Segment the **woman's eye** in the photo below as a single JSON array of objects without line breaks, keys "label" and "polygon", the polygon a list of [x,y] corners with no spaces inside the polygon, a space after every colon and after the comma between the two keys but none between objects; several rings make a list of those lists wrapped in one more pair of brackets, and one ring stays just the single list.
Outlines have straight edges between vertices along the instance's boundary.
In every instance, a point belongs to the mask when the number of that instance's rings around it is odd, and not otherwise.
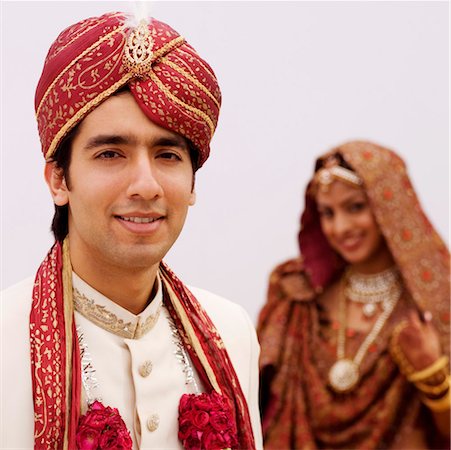
[{"label": "woman's eye", "polygon": [[318,210],[319,216],[322,218],[329,218],[333,216],[332,211],[328,209],[323,209],[325,210]]},{"label": "woman's eye", "polygon": [[349,210],[352,212],[359,212],[365,209],[366,205],[366,203],[362,202],[358,202],[354,203],[349,206]]}]

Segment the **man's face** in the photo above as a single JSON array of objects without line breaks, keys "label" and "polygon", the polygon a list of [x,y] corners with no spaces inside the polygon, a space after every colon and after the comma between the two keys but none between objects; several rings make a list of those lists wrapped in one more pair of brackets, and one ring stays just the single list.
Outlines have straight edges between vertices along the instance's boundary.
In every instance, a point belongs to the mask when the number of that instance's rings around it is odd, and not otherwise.
[{"label": "man's face", "polygon": [[[107,269],[137,269],[150,267],[159,263],[171,247],[181,232],[189,206],[195,203],[195,194],[192,189],[193,174],[188,145],[184,138],[153,123],[142,112],[130,93],[125,92],[108,99],[86,117],[82,122],[72,144],[69,188],[63,178],[60,186],[52,189],[55,203],[61,206],[67,203],[69,207],[69,239],[72,258],[80,262],[87,258]],[[57,170],[53,165],[48,179],[57,179]]]}]

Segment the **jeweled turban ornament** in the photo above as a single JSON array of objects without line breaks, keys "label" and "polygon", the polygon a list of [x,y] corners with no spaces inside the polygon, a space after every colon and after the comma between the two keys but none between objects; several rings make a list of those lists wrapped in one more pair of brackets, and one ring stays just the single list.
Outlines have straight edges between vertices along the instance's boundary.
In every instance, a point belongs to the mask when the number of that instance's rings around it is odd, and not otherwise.
[{"label": "jeweled turban ornament", "polygon": [[139,77],[143,77],[150,72],[152,63],[153,52],[152,50],[154,43],[146,21],[145,19],[142,19],[136,28],[130,31],[124,50],[123,63],[127,70]]},{"label": "jeweled turban ornament", "polygon": [[49,50],[36,91],[35,106],[42,149],[47,160],[51,160],[66,135],[91,111],[121,88],[127,86],[140,108],[153,123],[181,135],[191,142],[198,152],[198,168],[202,165],[209,156],[211,140],[217,125],[221,102],[221,93],[213,70],[186,41],[182,36],[166,24],[153,18],[141,20],[137,25],[131,26],[129,18],[125,13],[109,13],[102,16],[84,20],[68,28],[61,33]]}]

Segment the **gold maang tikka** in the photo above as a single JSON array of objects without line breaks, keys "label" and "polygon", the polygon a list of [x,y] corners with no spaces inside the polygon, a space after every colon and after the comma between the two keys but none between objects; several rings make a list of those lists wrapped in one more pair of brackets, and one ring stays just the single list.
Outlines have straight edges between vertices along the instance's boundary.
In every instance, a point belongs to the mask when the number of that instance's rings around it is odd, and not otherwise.
[{"label": "gold maang tikka", "polygon": [[326,159],[322,168],[317,171],[314,177],[314,182],[323,192],[327,192],[329,189],[331,184],[336,180],[343,181],[355,187],[359,187],[363,185],[363,180],[354,172],[346,168],[339,165],[338,159],[334,156],[331,156]]}]

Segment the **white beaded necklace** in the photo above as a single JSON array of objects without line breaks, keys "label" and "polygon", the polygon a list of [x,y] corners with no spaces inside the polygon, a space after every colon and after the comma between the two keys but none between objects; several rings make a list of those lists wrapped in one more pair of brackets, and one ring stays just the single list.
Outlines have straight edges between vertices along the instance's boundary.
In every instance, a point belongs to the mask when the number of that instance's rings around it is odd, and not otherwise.
[{"label": "white beaded necklace", "polygon": [[345,289],[345,296],[351,301],[358,303],[363,304],[362,310],[364,315],[369,318],[373,317],[377,309],[378,304],[382,305],[383,310],[385,310],[393,296],[399,296],[402,288],[399,279],[399,270],[394,266],[380,273],[367,275],[349,271],[345,276],[347,279],[348,283]]},{"label": "white beaded necklace", "polygon": [[346,290],[345,284],[348,278],[344,275],[340,291],[340,309],[339,313],[340,321],[340,327],[338,331],[337,342],[337,361],[334,363],[329,372],[329,383],[333,390],[339,393],[344,393],[353,389],[358,383],[360,379],[359,368],[370,346],[377,337],[391,314],[399,299],[401,294],[401,289],[400,284],[397,289],[392,289],[384,300],[383,311],[378,318],[357,351],[353,359],[347,358],[345,353],[346,335],[346,298],[345,294]]}]

